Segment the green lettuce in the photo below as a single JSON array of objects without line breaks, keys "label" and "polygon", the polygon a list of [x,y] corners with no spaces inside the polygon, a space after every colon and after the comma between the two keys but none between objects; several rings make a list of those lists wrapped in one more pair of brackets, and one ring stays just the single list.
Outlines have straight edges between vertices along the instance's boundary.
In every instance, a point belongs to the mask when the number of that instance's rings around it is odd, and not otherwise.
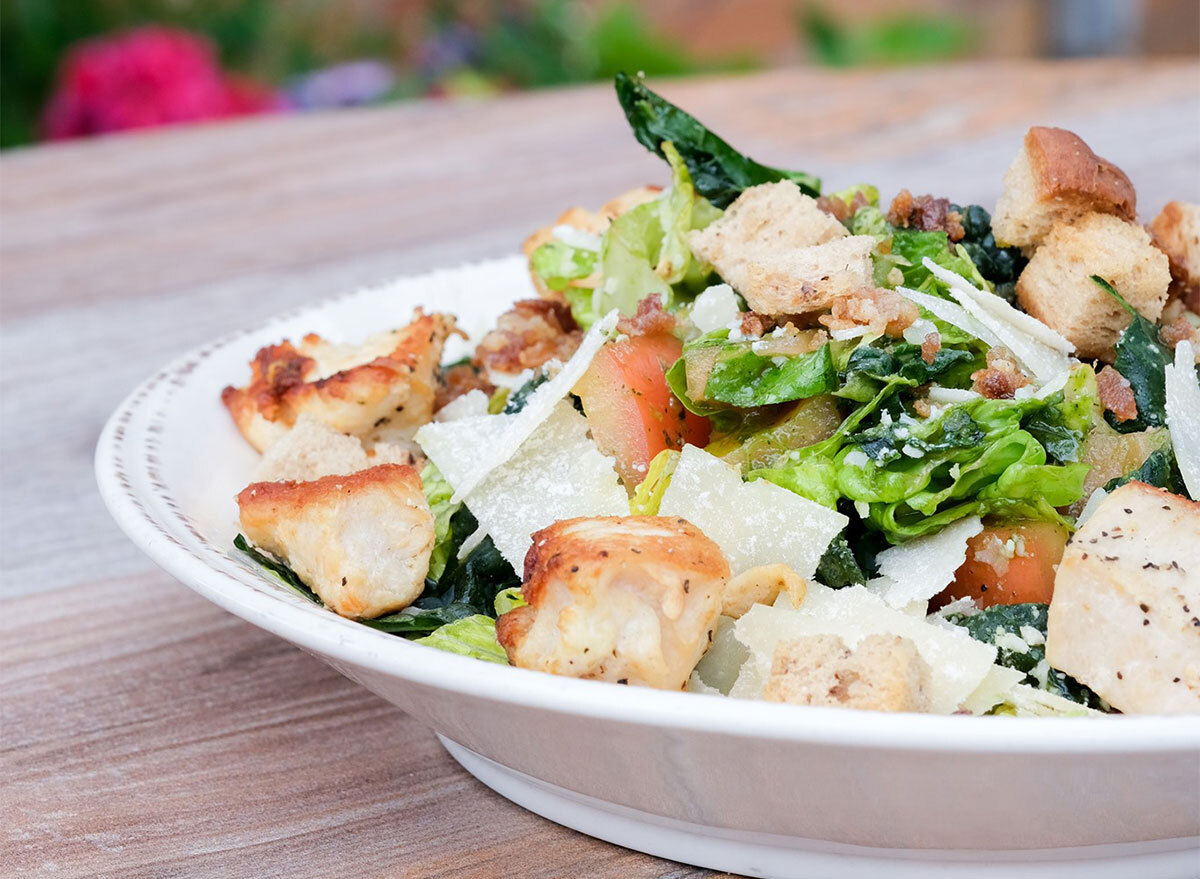
[{"label": "green lettuce", "polygon": [[630,510],[633,515],[652,516],[658,515],[661,500],[670,483],[671,477],[680,458],[680,452],[670,449],[664,449],[654,456],[648,467],[646,475],[642,482],[638,485],[630,499]]},{"label": "green lettuce", "polygon": [[530,268],[548,288],[560,292],[566,290],[570,283],[590,276],[595,270],[599,255],[598,251],[572,246],[560,240],[551,240],[537,248],[530,257]]},{"label": "green lettuce", "polygon": [[[883,415],[874,424],[858,429],[849,418],[832,438],[792,454],[779,467],[752,471],[750,478],[764,478],[829,507],[841,500],[852,501],[870,523],[894,544],[935,531],[965,516],[995,514],[1004,516],[1045,519],[1069,525],[1055,509],[1080,499],[1088,467],[1081,464],[1050,464],[1045,449],[1021,422],[1056,403],[1034,399],[1022,401],[977,399],[953,406],[937,417],[921,420],[905,416],[894,398],[885,405],[881,398],[893,388],[887,384],[872,402],[860,408],[877,407]],[[859,410],[853,416],[860,425],[866,418]]]},{"label": "green lettuce", "polygon": [[427,461],[421,473],[422,486],[434,520],[434,533],[435,539],[427,577],[437,580],[444,571],[451,552],[451,520],[461,507],[461,503],[452,503],[453,488],[444,478],[432,461]]},{"label": "green lettuce", "polygon": [[698,359],[711,363],[702,390],[688,389],[688,399],[681,398],[682,402],[696,406],[701,402],[718,403],[742,409],[765,406],[807,398],[833,390],[837,385],[837,374],[829,344],[824,344],[816,350],[805,354],[783,356],[759,355],[755,350],[758,342],[749,340],[729,341],[727,329],[720,329],[685,344],[682,356],[672,368],[678,381],[680,368],[686,383],[686,367],[689,360]]},{"label": "green lettuce", "polygon": [[1018,248],[997,246],[992,230],[990,213],[977,204],[963,207],[952,204],[951,208],[959,213],[965,234],[959,243],[985,279],[993,285],[995,293],[1010,302],[1015,299],[1015,283],[1027,261]]},{"label": "green lettuce", "polygon": [[427,636],[415,639],[416,643],[453,653],[503,665],[509,664],[506,653],[497,640],[495,619],[479,613],[443,625]]},{"label": "green lettuce", "polygon": [[615,307],[625,314],[633,315],[642,299],[657,293],[666,309],[703,291],[713,269],[692,254],[686,236],[691,230],[704,228],[722,213],[696,194],[686,167],[670,142],[662,145],[673,171],[672,186],[655,200],[639,205],[616,218],[603,234],[599,258],[601,280],[599,288],[590,297],[588,313],[580,315],[572,304],[576,320],[585,326]]}]

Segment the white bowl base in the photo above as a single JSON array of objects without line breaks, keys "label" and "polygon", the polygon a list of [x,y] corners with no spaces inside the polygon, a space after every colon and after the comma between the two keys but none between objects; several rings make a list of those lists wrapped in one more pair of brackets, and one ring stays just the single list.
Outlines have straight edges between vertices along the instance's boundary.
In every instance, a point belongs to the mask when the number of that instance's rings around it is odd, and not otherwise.
[{"label": "white bowl base", "polygon": [[438,738],[451,756],[478,780],[512,802],[551,821],[596,838],[648,854],[693,865],[765,879],[848,879],[865,876],[911,879],[999,876],[1035,879],[1101,879],[1193,879],[1200,874],[1200,838],[1052,849],[995,851],[873,848],[698,825],[610,803],[542,781],[486,758],[439,734]]}]

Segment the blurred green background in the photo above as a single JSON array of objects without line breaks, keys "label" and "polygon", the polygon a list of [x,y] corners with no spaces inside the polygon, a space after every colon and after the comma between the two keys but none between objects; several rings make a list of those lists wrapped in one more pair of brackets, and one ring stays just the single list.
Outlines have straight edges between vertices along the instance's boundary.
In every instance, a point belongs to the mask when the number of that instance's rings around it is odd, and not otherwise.
[{"label": "blurred green background", "polygon": [[[972,57],[1023,57],[1113,54],[1196,54],[1200,38],[1200,5],[1194,0],[849,0],[821,3],[790,0],[668,0],[637,4],[623,0],[530,0],[523,2],[380,0],[89,0],[0,0],[0,146],[256,112],[297,111],[421,97],[463,97],[607,78],[619,70],[671,75],[795,64],[842,66],[917,64]],[[191,43],[162,38],[178,30]]]}]

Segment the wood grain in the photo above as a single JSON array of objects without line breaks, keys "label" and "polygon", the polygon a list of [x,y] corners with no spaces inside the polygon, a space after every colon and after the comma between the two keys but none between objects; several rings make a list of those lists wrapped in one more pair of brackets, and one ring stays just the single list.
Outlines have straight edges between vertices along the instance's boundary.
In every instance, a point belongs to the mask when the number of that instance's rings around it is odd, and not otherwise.
[{"label": "wood grain", "polygon": [[[663,166],[633,143],[607,87],[588,87],[471,103],[421,103],[370,110],[274,118],[126,136],[12,152],[0,159],[0,588],[7,600],[1,622],[0,873],[24,876],[694,876],[707,874],[596,842],[527,814],[474,783],[415,722],[301,652],[215,609],[156,571],[109,521],[93,486],[90,457],[103,419],[134,384],[166,360],[207,339],[324,295],[398,274],[512,251],[528,231],[573,204],[596,205],[630,185],[663,178]],[[1171,197],[1200,201],[1200,65],[1091,62],[1071,65],[980,65],[887,73],[783,71],[747,77],[662,84],[664,89],[760,160],[820,172],[832,188],[869,179],[889,195],[902,186],[990,205],[1025,127],[1038,122],[1072,127],[1134,179],[1145,219]]]}]

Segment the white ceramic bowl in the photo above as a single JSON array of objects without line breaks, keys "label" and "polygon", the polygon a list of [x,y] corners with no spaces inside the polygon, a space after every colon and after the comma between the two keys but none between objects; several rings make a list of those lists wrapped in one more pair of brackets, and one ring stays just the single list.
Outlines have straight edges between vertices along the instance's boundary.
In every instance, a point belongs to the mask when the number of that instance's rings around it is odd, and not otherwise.
[{"label": "white ceramic bowl", "polygon": [[417,277],[341,297],[215,342],[174,362],[134,391],[111,417],[99,441],[95,464],[101,493],[119,525],[158,565],[219,606],[300,646],[435,729],[458,762],[502,795],[548,818],[610,841],[677,860],[757,876],[952,875],[1200,876],[1200,718],[1019,719],[886,714],[800,707],[617,686],[503,667],[426,648],[345,620],[294,595],[246,564],[230,548],[236,529],[235,493],[247,483],[256,456],[237,433],[218,399],[223,385],[244,382],[250,357],[261,345],[312,331],[346,341],[405,322],[416,304],[457,313],[470,332],[484,329],[512,300],[531,295],[522,259],[515,257]]}]

